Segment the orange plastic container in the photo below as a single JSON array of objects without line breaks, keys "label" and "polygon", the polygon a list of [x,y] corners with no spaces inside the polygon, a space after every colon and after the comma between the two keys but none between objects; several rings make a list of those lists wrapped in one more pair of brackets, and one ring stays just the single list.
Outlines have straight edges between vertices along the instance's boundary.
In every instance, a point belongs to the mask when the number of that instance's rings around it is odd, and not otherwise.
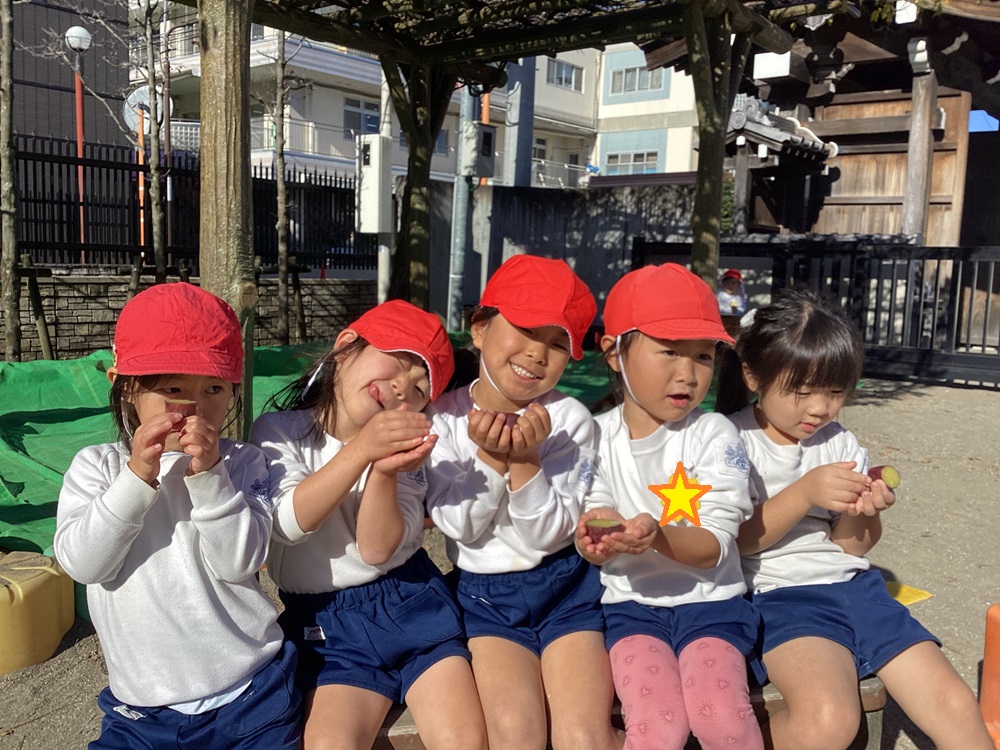
[{"label": "orange plastic container", "polygon": [[995,746],[1000,750],[1000,604],[995,604],[988,608],[985,634],[984,655],[980,696],[980,705],[982,714]]},{"label": "orange plastic container", "polygon": [[62,638],[74,623],[74,588],[72,579],[53,559],[40,554],[27,552],[12,552],[6,555],[0,554],[0,644],[0,675],[43,662],[54,654]]}]

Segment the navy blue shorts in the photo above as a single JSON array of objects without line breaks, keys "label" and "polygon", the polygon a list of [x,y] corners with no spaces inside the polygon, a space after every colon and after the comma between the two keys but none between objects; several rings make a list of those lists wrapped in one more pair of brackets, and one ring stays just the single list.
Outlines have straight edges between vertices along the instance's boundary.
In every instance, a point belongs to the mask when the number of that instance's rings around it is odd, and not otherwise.
[{"label": "navy blue shorts", "polygon": [[100,737],[88,746],[89,750],[133,750],[140,748],[171,750],[253,750],[264,747],[279,750],[298,750],[301,743],[301,697],[295,686],[296,652],[294,646],[286,642],[273,660],[255,674],[250,685],[233,702],[201,714],[186,715],[169,708],[125,705],[114,697],[109,688],[105,688],[98,697],[98,704],[104,713]]},{"label": "navy blue shorts", "polygon": [[295,594],[279,592],[286,609],[278,619],[287,637],[299,648],[299,684],[304,693],[326,684],[351,685],[381,694],[398,703],[403,703],[407,692],[419,676],[435,663],[449,656],[471,657],[464,643],[460,614],[442,575],[423,549],[419,549],[408,561],[373,582],[324,594]]},{"label": "navy blue shorts", "polygon": [[853,653],[859,679],[875,673],[893,658],[915,644],[926,641],[940,642],[915,619],[904,606],[889,596],[882,574],[875,570],[867,570],[842,583],[783,587],[754,595],[753,600],[764,622],[763,654],[788,641],[803,637],[822,637],[842,645]]},{"label": "navy blue shorts", "polygon": [[666,643],[677,657],[689,643],[701,638],[714,637],[729,643],[747,657],[749,670],[761,684],[766,680],[766,672],[755,650],[760,635],[760,617],[754,605],[741,596],[729,600],[691,603],[672,607],[655,607],[633,602],[606,604],[604,608],[606,624],[605,642],[609,651],[615,643],[626,637],[638,635],[652,636]]},{"label": "navy blue shorts", "polygon": [[580,631],[603,631],[604,621],[600,600],[603,590],[597,569],[577,554],[574,545],[569,546],[544,558],[538,566],[530,570],[495,574],[479,574],[462,571],[458,574],[457,597],[463,612],[465,630],[468,637],[495,636],[518,643],[538,655],[553,641],[567,634]]}]

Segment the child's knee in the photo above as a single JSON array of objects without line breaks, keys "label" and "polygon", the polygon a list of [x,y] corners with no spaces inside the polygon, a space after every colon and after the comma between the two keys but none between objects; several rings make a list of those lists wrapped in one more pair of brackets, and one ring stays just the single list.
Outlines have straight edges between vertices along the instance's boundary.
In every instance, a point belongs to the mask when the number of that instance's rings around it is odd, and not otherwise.
[{"label": "child's knee", "polygon": [[856,736],[860,728],[861,716],[860,704],[852,703],[815,702],[809,706],[789,715],[789,736],[795,736],[803,750],[835,750],[848,747]]},{"label": "child's knee", "polygon": [[690,732],[690,726],[683,703],[679,702],[655,706],[623,707],[627,741],[625,746],[626,750],[649,750],[653,748],[675,748],[679,750],[685,746]]},{"label": "child's knee", "polygon": [[547,726],[543,715],[527,717],[516,712],[507,712],[501,715],[495,715],[488,720],[489,747],[514,750],[522,750],[545,749],[547,742]]}]

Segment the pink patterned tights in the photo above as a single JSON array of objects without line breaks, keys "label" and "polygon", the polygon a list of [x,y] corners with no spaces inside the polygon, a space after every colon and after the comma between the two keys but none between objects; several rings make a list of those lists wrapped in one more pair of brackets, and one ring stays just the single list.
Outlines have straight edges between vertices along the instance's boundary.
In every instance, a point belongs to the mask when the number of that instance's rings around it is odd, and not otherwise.
[{"label": "pink patterned tights", "polygon": [[620,639],[610,651],[614,683],[623,708],[626,730],[626,750],[682,750],[691,731],[696,736],[703,750],[763,750],[763,742],[759,726],[750,704],[745,658],[734,646],[718,638],[707,637],[692,641],[676,658],[667,643],[651,636],[639,635]]}]

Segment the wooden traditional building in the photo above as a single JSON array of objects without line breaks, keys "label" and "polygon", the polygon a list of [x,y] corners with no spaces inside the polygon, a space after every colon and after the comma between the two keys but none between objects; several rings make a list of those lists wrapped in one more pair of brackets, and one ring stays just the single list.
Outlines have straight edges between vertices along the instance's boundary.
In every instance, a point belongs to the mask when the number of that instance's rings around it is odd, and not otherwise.
[{"label": "wooden traditional building", "polygon": [[[977,161],[970,161],[969,113],[978,109],[1000,117],[1000,1],[941,0],[939,12],[906,3],[893,10],[891,4],[856,3],[855,13],[819,13],[799,20],[792,29],[796,42],[785,54],[756,53],[747,66],[744,88],[768,104],[754,106],[774,123],[793,123],[826,148],[811,154],[785,144],[768,144],[767,126],[743,125],[744,115],[735,110],[729,132],[730,167],[736,170],[737,214],[746,213],[745,231],[866,235],[907,235],[920,244],[951,247],[963,243],[963,227],[979,241],[1000,244],[1000,229],[995,221],[985,223],[965,215],[967,176],[1000,157],[1000,135],[993,133],[976,137]],[[647,65],[684,65],[684,45],[647,46]]]}]

